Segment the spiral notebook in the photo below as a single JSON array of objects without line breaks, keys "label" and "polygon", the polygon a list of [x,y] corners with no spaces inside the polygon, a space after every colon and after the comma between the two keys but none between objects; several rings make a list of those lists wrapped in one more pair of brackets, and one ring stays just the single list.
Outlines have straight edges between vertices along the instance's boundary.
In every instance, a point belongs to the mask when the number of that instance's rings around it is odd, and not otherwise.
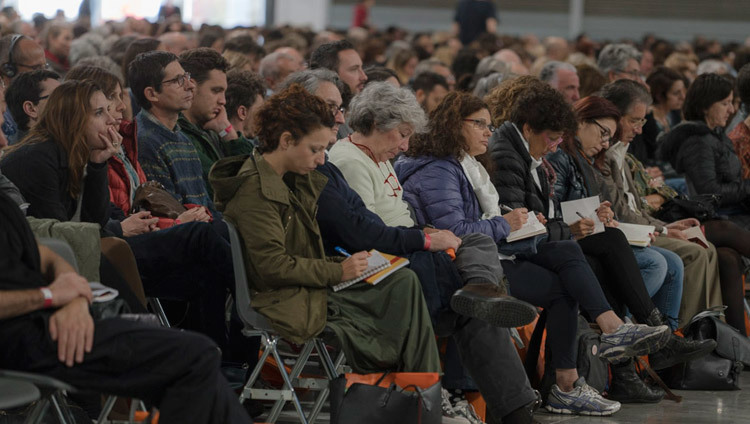
[{"label": "spiral notebook", "polygon": [[345,281],[332,287],[334,291],[339,291],[348,287],[358,282],[363,280],[368,283],[373,285],[377,284],[384,279],[397,270],[409,264],[408,259],[379,252],[374,249],[369,251],[370,255],[368,259],[368,267],[359,277]]}]

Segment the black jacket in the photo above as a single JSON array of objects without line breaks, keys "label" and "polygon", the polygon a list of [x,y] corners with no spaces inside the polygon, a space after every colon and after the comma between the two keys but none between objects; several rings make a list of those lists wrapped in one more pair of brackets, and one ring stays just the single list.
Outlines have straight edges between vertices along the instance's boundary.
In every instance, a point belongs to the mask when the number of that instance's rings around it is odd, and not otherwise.
[{"label": "black jacket", "polygon": [[684,173],[687,181],[690,194],[721,194],[721,207],[737,205],[747,200],[750,196],[750,180],[742,179],[742,167],[731,142],[724,133],[723,128],[712,130],[702,121],[686,121],[677,126],[664,136],[660,148],[662,158],[670,162],[677,172]]},{"label": "black jacket", "polygon": [[532,211],[541,212],[546,216],[549,209],[550,188],[547,175],[541,165],[535,171],[539,176],[541,191],[536,185],[531,175],[531,157],[522,140],[513,125],[509,122],[505,122],[491,137],[489,145],[489,153],[495,168],[491,174],[492,180],[499,194],[501,204],[514,208],[524,207]]},{"label": "black jacket", "polygon": [[[23,196],[30,204],[26,215],[38,218],[50,218],[68,222],[75,214],[77,206],[77,199],[70,196],[68,190],[69,182],[68,156],[61,146],[51,141],[25,145],[4,157],[0,165],[4,174],[17,186]],[[86,222],[97,223],[104,227],[108,220],[109,193],[106,162],[99,164],[89,162],[86,166],[86,174],[82,200],[80,220]]]}]

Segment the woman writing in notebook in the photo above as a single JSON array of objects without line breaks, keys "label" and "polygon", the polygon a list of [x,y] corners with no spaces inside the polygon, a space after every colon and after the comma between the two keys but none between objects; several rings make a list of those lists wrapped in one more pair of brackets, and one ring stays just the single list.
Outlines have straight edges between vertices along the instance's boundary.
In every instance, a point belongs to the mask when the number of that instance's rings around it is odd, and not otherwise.
[{"label": "woman writing in notebook", "polygon": [[276,330],[287,339],[299,343],[318,336],[328,338],[332,332],[355,372],[364,373],[386,370],[421,372],[440,372],[440,367],[434,334],[418,281],[412,271],[402,268],[375,286],[361,282],[334,293],[330,287],[361,275],[367,266],[367,252],[359,252],[349,257],[326,257],[316,220],[318,196],[328,180],[314,169],[325,161],[325,148],[335,140],[334,119],[329,106],[322,100],[308,93],[298,85],[293,86],[268,99],[258,113],[258,136],[260,144],[252,156],[227,158],[216,163],[209,176],[219,208],[236,226],[244,242],[245,263],[253,296],[253,307],[270,320]]},{"label": "woman writing in notebook", "polygon": [[[405,157],[399,158],[394,167],[404,190],[404,196],[413,208],[420,224],[429,224],[448,229],[459,235],[471,232],[479,232],[490,235],[501,247],[511,230],[518,230],[526,219],[527,210],[518,209],[503,215],[498,202],[498,195],[485,168],[474,158],[484,153],[493,130],[487,105],[474,95],[455,92],[448,95],[430,115],[431,128],[429,133],[417,136],[411,143]],[[603,398],[579,377],[575,366],[576,350],[576,329],[579,306],[603,328],[601,355],[612,360],[613,338],[625,331],[644,332],[636,338],[642,342],[640,347],[652,351],[659,349],[668,335],[656,335],[661,327],[631,327],[620,320],[612,310],[579,247],[573,239],[540,243],[536,253],[503,262],[503,267],[510,284],[509,291],[514,296],[547,309],[549,314],[547,325],[553,365],[556,371],[556,382],[547,398],[548,410],[555,412],[610,415],[619,409],[620,404]]]}]

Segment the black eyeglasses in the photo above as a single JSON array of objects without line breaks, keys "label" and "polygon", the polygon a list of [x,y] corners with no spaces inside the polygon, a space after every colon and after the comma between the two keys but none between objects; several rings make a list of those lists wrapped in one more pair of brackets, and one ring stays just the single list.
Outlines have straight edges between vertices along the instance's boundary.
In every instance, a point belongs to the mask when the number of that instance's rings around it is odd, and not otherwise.
[{"label": "black eyeglasses", "polygon": [[474,128],[480,130],[484,131],[482,130],[488,129],[491,133],[495,133],[496,127],[488,123],[481,119],[463,119],[464,122],[469,122],[473,123]]},{"label": "black eyeglasses", "polygon": [[600,124],[598,121],[594,120],[592,122],[600,128],[601,132],[600,136],[603,143],[608,142],[611,140],[612,135],[609,129]]},{"label": "black eyeglasses", "polygon": [[180,87],[182,87],[188,82],[191,80],[191,73],[187,72],[183,74],[171,79],[162,81],[161,84],[175,83]]}]

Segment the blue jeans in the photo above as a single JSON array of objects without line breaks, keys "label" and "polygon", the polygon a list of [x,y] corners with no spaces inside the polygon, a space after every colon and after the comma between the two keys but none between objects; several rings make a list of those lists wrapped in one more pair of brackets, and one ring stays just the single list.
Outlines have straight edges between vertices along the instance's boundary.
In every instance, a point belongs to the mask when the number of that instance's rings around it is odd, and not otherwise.
[{"label": "blue jeans", "polygon": [[644,282],[645,287],[655,306],[665,315],[672,330],[676,329],[683,287],[683,278],[684,266],[679,256],[668,250],[654,246],[646,248],[633,247],[633,252],[640,269]]}]

